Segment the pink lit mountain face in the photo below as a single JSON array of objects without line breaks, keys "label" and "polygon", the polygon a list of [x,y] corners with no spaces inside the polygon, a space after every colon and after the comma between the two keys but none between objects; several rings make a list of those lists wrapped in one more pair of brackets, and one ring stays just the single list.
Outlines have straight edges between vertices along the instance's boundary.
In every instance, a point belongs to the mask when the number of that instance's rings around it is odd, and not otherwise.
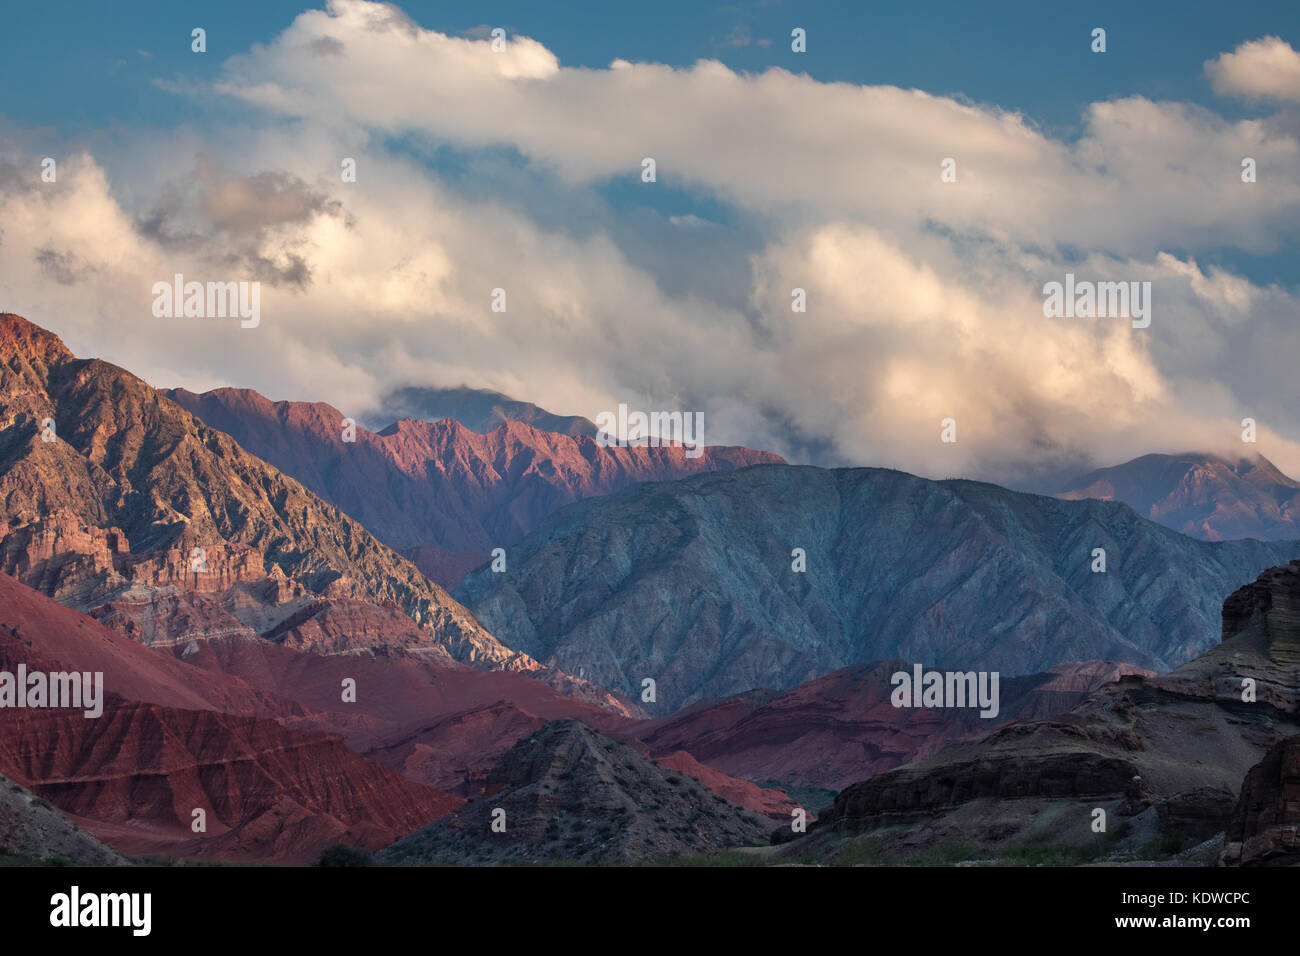
[{"label": "pink lit mountain face", "polygon": [[707,471],[724,471],[763,463],[784,463],[778,455],[739,447],[714,446],[692,459],[679,447],[601,447],[592,437],[544,431],[523,422],[507,421],[484,435],[450,418],[433,422],[403,419],[377,433],[356,426],[354,444],[342,441],[344,412],[325,403],[273,402],[250,390],[218,389],[199,395],[177,388],[165,393],[211,426],[231,435],[246,449],[290,475],[364,525],[376,537],[407,555],[438,583],[453,588],[468,570],[484,562],[495,547],[508,548],[557,508],[577,500],[608,494],[636,482],[672,479]]}]

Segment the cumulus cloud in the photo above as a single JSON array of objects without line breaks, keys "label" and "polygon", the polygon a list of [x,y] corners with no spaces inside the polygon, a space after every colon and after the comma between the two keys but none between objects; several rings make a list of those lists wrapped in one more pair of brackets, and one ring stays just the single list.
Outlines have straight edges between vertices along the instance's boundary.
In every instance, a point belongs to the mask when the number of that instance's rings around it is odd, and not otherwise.
[{"label": "cumulus cloud", "polygon": [[[556,57],[531,38],[511,37],[504,52],[494,53],[488,41],[449,36],[408,23],[408,30],[367,30],[374,5],[354,0],[332,0],[327,10],[301,15],[276,41],[230,61],[220,90],[268,110],[321,124],[420,136],[469,148],[511,147],[571,183],[637,178],[643,157],[655,158],[661,182],[703,187],[737,203],[776,214],[857,215],[877,223],[908,224],[930,219],[957,228],[1041,243],[1104,244],[1118,252],[1152,252],[1152,245],[1195,238],[1272,242],[1300,207],[1300,160],[1294,134],[1265,120],[1230,123],[1204,110],[1136,97],[1092,106],[1081,141],[1069,144],[1049,138],[1019,114],[894,87],[825,83],[776,68],[754,75],[737,74],[718,61],[704,60],[688,68],[618,60],[605,70],[560,67]],[[1243,194],[1236,176],[1242,156],[1265,157],[1277,175],[1267,188]],[[346,44],[346,64],[306,54],[307,44],[324,36]],[[957,184],[940,182],[940,163],[947,157],[957,160]]]},{"label": "cumulus cloud", "polygon": [[[118,155],[68,157],[55,184],[40,183],[22,152],[0,153],[0,304],[57,330],[81,354],[102,354],[160,385],[255,387],[272,397],[330,401],[354,416],[381,415],[384,393],[403,384],[487,387],[563,412],[593,416],[618,405],[706,412],[705,441],[753,444],[815,463],[888,465],[926,474],[1024,482],[1156,451],[1229,450],[1246,415],[1260,421],[1260,451],[1300,474],[1300,433],[1291,425],[1300,385],[1289,366],[1300,349],[1294,294],[1198,261],[1189,248],[1271,250],[1293,239],[1300,205],[1300,155],[1294,133],[1270,117],[1234,122],[1202,108],[1135,97],[1090,105],[1075,140],[1054,139],[1017,114],[910,90],[825,83],[777,69],[745,76],[709,60],[687,68],[618,61],[606,69],[569,69],[537,40],[510,35],[505,52],[492,53],[489,40],[428,31],[391,5],[337,0],[228,64],[217,92],[258,107],[239,129],[183,131]],[[259,328],[218,320],[156,320],[149,311],[151,285],[178,272],[196,280],[265,280]],[[1041,287],[1070,271],[1082,279],[1151,282],[1154,306],[1149,330],[1121,318],[1045,319]],[[599,188],[619,178],[646,190],[685,185],[711,207],[660,214],[606,204]],[[450,147],[475,174],[468,179],[445,173],[434,159]],[[1249,154],[1270,172],[1260,183],[1241,183],[1240,158]],[[640,184],[642,157],[656,157],[660,183]],[[940,420],[957,419],[958,443],[940,443]],[[342,158],[357,159],[357,182],[340,181]],[[957,182],[941,182],[940,161],[957,159]],[[792,289],[804,289],[808,311],[792,312]],[[506,290],[507,312],[490,310],[495,288]]]},{"label": "cumulus cloud", "polygon": [[1252,100],[1271,100],[1300,104],[1300,53],[1279,37],[1270,36],[1240,44],[1233,52],[1226,52],[1205,63],[1205,70],[1216,93]]}]

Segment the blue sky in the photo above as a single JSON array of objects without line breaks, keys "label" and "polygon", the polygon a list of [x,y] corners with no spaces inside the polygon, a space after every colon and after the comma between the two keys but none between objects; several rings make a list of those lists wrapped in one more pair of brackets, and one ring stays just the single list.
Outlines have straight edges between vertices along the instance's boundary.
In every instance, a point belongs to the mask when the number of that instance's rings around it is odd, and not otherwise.
[{"label": "blue sky", "polygon": [[[832,2],[701,3],[677,0],[640,4],[585,0],[557,3],[523,2],[405,3],[400,6],[421,25],[452,33],[492,24],[542,40],[568,66],[603,67],[616,57],[682,66],[703,58],[719,59],[735,70],[760,71],[774,65],[806,72],[821,80],[914,87],[938,94],[956,94],[1020,111],[1063,136],[1077,126],[1082,108],[1090,102],[1136,93],[1153,98],[1215,102],[1200,66],[1216,54],[1262,34],[1296,35],[1300,30],[1300,4],[1288,1],[1226,3],[1219,0],[1120,0],[1064,4],[1019,0],[987,4],[944,2],[900,4]],[[97,3],[50,0],[29,6],[0,33],[0,53],[11,76],[30,78],[0,89],[0,112],[29,126],[52,125],[65,133],[89,133],[115,122],[169,124],[188,116],[194,107],[153,86],[153,79],[217,73],[225,58],[273,37],[310,5],[282,0],[227,0],[179,3],[169,0]],[[196,25],[208,29],[208,57],[196,63],[189,50],[189,31]],[[1108,29],[1108,53],[1104,58],[1090,54],[1087,37],[1096,25]],[[792,54],[788,39],[791,26],[804,26],[810,37],[807,56]]]}]

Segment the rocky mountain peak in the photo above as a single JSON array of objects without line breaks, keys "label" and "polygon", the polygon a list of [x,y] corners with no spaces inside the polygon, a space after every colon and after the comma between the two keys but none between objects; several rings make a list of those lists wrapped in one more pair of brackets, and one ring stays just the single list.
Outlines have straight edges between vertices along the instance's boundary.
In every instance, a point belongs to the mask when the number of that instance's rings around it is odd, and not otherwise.
[{"label": "rocky mountain peak", "polygon": [[8,362],[19,356],[46,369],[73,359],[72,353],[58,336],[18,315],[10,313],[0,313],[0,361]]},{"label": "rocky mountain peak", "polygon": [[762,842],[770,822],[723,799],[687,774],[663,767],[575,719],[551,721],[503,754],[487,777],[484,795],[389,848],[385,853],[386,862],[423,861],[528,863],[559,859],[609,863],[691,854]]}]

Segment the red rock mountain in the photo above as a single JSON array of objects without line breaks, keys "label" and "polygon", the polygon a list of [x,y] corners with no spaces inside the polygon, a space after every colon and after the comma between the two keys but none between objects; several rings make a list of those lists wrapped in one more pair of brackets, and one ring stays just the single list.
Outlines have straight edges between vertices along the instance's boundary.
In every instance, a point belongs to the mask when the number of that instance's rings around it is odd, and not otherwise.
[{"label": "red rock mountain", "polygon": [[1287,476],[1261,455],[1230,460],[1201,452],[1176,455],[1146,455],[1120,465],[1091,472],[1070,483],[1058,496],[1067,499],[1094,498],[1124,502],[1144,517],[1193,537],[1213,541],[1249,538],[1276,540],[1300,538],[1300,482]]},{"label": "red rock mountain", "polygon": [[[289,730],[317,738],[322,728],[342,734],[327,745],[362,749],[408,778],[472,793],[491,763],[517,740],[552,719],[578,717],[600,727],[637,711],[595,687],[502,648],[458,604],[351,520],[126,372],[103,362],[76,360],[56,337],[15,316],[2,316],[0,331],[0,568],[72,607],[82,608],[139,645],[154,645],[115,678],[138,693],[127,701],[169,709],[132,712],[136,723],[167,740],[175,735],[172,708],[212,711],[204,730],[243,754]],[[14,737],[13,747],[64,751],[72,761],[115,759],[110,772],[126,780],[139,766],[131,749],[96,754],[81,723],[35,721]],[[103,814],[99,825],[126,827],[121,837],[136,852],[148,847],[243,858],[300,852],[292,846],[245,845],[237,835],[186,844],[175,831],[130,842],[143,824],[119,803],[125,817]],[[161,651],[183,663],[178,700],[149,691],[167,684],[149,668]],[[529,671],[564,689],[568,697],[521,675],[476,673],[453,662],[449,652],[489,668]],[[709,770],[718,785],[749,792],[759,806],[772,801],[768,793]],[[358,706],[342,706],[338,689],[344,676],[359,681]],[[82,814],[99,806],[82,792],[66,786],[64,800]],[[247,726],[248,719],[280,721],[280,725]],[[190,561],[195,547],[202,548],[202,568]],[[20,742],[43,733],[40,749]],[[325,801],[327,792],[292,797]],[[259,787],[270,794],[280,786],[263,780]],[[344,833],[332,823],[317,835]],[[360,759],[343,749],[337,760]]]},{"label": "red rock mountain", "polygon": [[410,556],[428,574],[448,589],[497,547],[509,547],[554,510],[575,500],[608,494],[636,482],[671,479],[706,471],[725,471],[760,463],[784,463],[778,455],[738,447],[708,446],[698,458],[688,458],[681,446],[628,448],[599,446],[592,437],[544,431],[522,422],[509,420],[483,435],[449,418],[434,422],[404,419],[377,433],[355,426],[355,441],[344,441],[344,412],[324,403],[272,402],[252,390],[226,388],[198,394],[178,388],[165,393],[211,426],[233,436],[240,445],[291,476],[362,524],[380,540]]},{"label": "red rock mountain", "polygon": [[0,569],[84,609],[107,593],[132,585],[220,591],[238,583],[256,584],[273,604],[296,595],[311,594],[395,605],[419,624],[429,643],[447,647],[459,658],[498,667],[536,669],[535,662],[504,647],[442,589],[347,516],[126,371],[99,360],[77,360],[56,336],[15,315],[0,315]]}]

